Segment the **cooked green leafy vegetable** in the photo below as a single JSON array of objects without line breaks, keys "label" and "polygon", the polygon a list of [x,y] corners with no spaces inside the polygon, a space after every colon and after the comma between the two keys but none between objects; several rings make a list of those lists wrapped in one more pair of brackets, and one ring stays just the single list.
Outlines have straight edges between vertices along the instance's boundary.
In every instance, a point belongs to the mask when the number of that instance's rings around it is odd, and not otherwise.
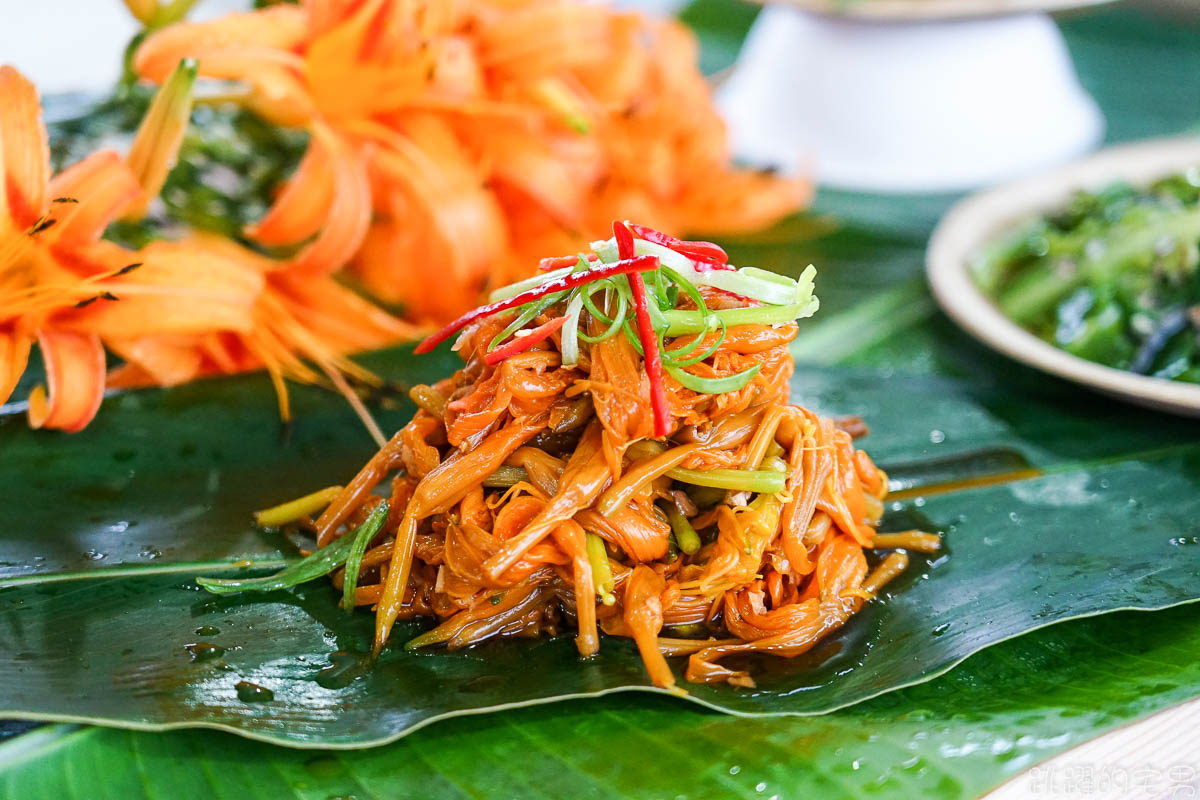
[{"label": "cooked green leafy vegetable", "polygon": [[981,289],[994,298],[1001,310],[1018,324],[1069,353],[1108,366],[1167,379],[1200,383],[1200,166],[1159,180],[1144,189],[1117,182],[1097,192],[1078,191],[1064,206],[1051,213],[1026,221],[982,250],[971,262],[972,276]]}]

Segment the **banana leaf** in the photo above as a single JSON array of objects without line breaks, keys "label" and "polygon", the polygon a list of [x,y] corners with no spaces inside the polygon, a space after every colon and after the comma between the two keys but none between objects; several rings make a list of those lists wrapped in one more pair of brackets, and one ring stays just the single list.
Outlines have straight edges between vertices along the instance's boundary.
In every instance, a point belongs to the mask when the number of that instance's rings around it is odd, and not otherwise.
[{"label": "banana leaf", "polygon": [[[1200,623],[1193,607],[1113,613],[1051,626],[1056,621],[1117,608],[1159,608],[1196,598],[1197,425],[1130,409],[1021,368],[969,342],[935,310],[918,278],[925,236],[947,198],[887,198],[821,191],[816,217],[790,221],[764,236],[729,243],[735,261],[794,272],[811,261],[821,268],[822,311],[798,343],[797,399],[829,413],[862,413],[875,431],[863,444],[889,470],[902,494],[889,523],[926,525],[946,532],[950,557],[922,565],[819,654],[760,675],[761,696],[730,691],[715,698],[740,717],[645,693],[624,693],[448,719],[383,748],[305,752],[206,731],[160,731],[171,725],[212,725],[307,747],[341,747],[415,724],[438,694],[478,695],[448,714],[489,706],[503,686],[484,669],[509,643],[460,654],[389,655],[377,671],[356,679],[353,658],[317,682],[331,652],[364,646],[369,625],[336,609],[337,593],[320,584],[235,605],[196,591],[196,574],[261,574],[295,557],[293,543],[250,527],[248,511],[350,475],[372,445],[338,401],[315,392],[298,392],[299,422],[282,431],[265,380],[254,377],[110,397],[94,429],[78,437],[28,433],[13,406],[0,419],[0,606],[0,706],[28,719],[92,719],[111,727],[9,723],[0,733],[0,797],[396,797],[546,796],[611,797],[970,797],[1073,743],[1200,693]],[[1114,139],[1176,131],[1195,122],[1186,77],[1200,50],[1197,29],[1119,11],[1069,20],[1063,26],[1084,82],[1105,107]],[[642,680],[634,653],[621,642],[605,641],[605,683],[587,683],[566,642],[512,643],[520,660],[514,691],[539,692],[527,676],[547,664],[590,694]],[[726,0],[704,0],[708,21],[694,13],[710,69],[726,66],[750,18]],[[391,353],[367,361],[396,381],[436,378],[452,363]],[[242,675],[279,690],[271,703],[240,703],[231,692]],[[405,681],[376,686],[385,674],[421,684],[416,708],[388,708]],[[401,425],[412,409],[389,398],[375,406],[385,427]],[[367,722],[339,742],[325,736],[345,717]],[[915,661],[910,672],[873,654],[881,646]],[[766,716],[842,705],[862,701],[824,716]],[[987,618],[958,613],[965,603],[992,609]]]},{"label": "banana leaf", "polygon": [[[0,744],[0,796],[68,800],[136,797],[157,800],[200,796],[363,800],[419,796],[434,800],[488,797],[571,798],[839,798],[884,797],[941,799],[977,796],[1009,775],[1067,747],[1190,696],[1200,684],[1200,620],[1192,607],[1154,613],[1124,612],[1058,626],[982,651],[947,676],[824,716],[761,719],[724,715],[653,696],[623,695],[596,701],[573,701],[445,721],[386,747],[349,751],[304,751],[250,742],[213,732],[142,733],[108,728],[50,725]],[[1048,790],[1047,775],[1038,772],[1024,784],[1029,797]]]},{"label": "banana leaf", "polygon": [[[627,690],[653,691],[630,641],[606,640],[598,657],[581,662],[569,638],[489,642],[466,651],[409,653],[398,645],[422,629],[416,622],[401,627],[377,665],[366,661],[373,617],[338,609],[338,593],[322,580],[287,591],[217,597],[197,589],[197,575],[258,575],[294,557],[294,547],[280,535],[253,530],[250,510],[349,478],[373,448],[334,394],[299,390],[290,441],[282,441],[268,384],[259,375],[110,397],[94,426],[74,436],[32,432],[10,414],[0,426],[0,484],[24,501],[0,508],[0,513],[0,659],[0,717],[94,722],[136,728],[207,726],[294,746],[348,747],[382,744],[443,717]],[[799,367],[793,381],[796,399],[825,413],[861,413],[875,429],[864,443],[887,470],[896,491],[883,527],[943,531],[948,552],[919,561],[840,633],[803,658],[756,661],[757,690],[689,685],[689,700],[730,713],[763,715],[823,713],[935,677],[984,647],[1053,623],[1120,609],[1159,609],[1200,599],[1200,546],[1191,546],[1200,516],[1200,426],[1105,406],[1089,413],[1061,385],[1036,396],[1015,396],[1004,387],[929,376],[905,377],[862,368]],[[371,356],[367,363],[397,384],[429,379],[451,367],[452,355],[421,359],[401,348]],[[274,693],[271,702],[255,702],[237,691],[246,682]],[[405,400],[383,416],[393,426],[412,411]]]}]

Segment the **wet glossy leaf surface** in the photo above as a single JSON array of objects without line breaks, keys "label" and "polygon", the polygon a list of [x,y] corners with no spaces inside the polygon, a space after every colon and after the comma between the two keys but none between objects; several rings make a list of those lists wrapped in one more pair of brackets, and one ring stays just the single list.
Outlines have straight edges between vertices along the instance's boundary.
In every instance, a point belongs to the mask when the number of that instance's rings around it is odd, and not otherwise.
[{"label": "wet glossy leaf surface", "polygon": [[[192,724],[217,725],[275,741],[301,745],[348,746],[385,742],[440,716],[648,686],[635,648],[627,641],[606,640],[599,657],[581,662],[569,640],[494,642],[461,652],[409,653],[394,645],[372,669],[340,655],[341,668],[330,668],[331,654],[363,652],[370,643],[371,615],[339,611],[336,591],[320,580],[291,591],[216,597],[194,585],[197,572],[247,572],[230,565],[239,558],[272,562],[291,551],[281,537],[246,527],[251,508],[347,479],[371,448],[359,430],[328,425],[341,415],[339,398],[310,391],[289,443],[279,442],[261,380],[251,377],[189,386],[182,401],[172,389],[113,397],[103,411],[104,427],[66,440],[76,469],[53,475],[56,487],[74,502],[54,506],[38,537],[13,537],[22,550],[3,559],[25,563],[8,574],[12,586],[0,592],[0,667],[9,676],[0,689],[0,713],[144,726]],[[862,413],[875,428],[864,444],[889,471],[897,488],[884,528],[943,531],[949,551],[932,560],[918,556],[910,570],[846,629],[803,658],[756,660],[757,690],[717,686],[689,686],[692,699],[734,713],[807,714],[824,712],[932,677],[983,647],[1057,621],[1124,608],[1156,609],[1200,598],[1200,522],[1200,425],[1184,422],[1141,424],[1146,415],[1117,406],[1068,413],[1056,388],[1023,399],[942,377],[903,377],[862,369],[801,367],[794,380],[798,399],[826,413]],[[124,482],[115,497],[91,500],[75,481],[93,482],[112,465],[112,431],[124,428],[135,443],[202,440],[210,459],[199,468],[173,450],[147,445],[119,468]],[[424,380],[440,358],[421,362],[402,349],[374,356],[374,365],[393,382]],[[15,466],[41,439],[11,421],[0,430]],[[102,508],[153,509],[138,526],[91,521]],[[26,496],[36,493],[46,472],[14,469],[0,478]],[[273,691],[271,702],[245,702],[236,687],[245,681]],[[188,501],[195,512],[170,515],[168,503]],[[398,644],[421,628],[412,624],[396,633]],[[142,547],[162,549],[149,560]]]},{"label": "wet glossy leaf surface", "polygon": [[617,798],[970,797],[1036,761],[1120,723],[1187,698],[1200,682],[1200,618],[1187,607],[1151,614],[1128,612],[1057,626],[984,651],[942,678],[825,716],[759,719],[728,716],[651,695],[628,694],[597,700],[566,702],[444,721],[387,747],[350,751],[305,751],[275,747],[213,732],[143,733],[57,724],[0,745],[0,794],[6,797],[105,798],[143,797],[166,800],[193,795],[327,800],[332,797],[385,798],[413,796],[454,799],[487,796]]},{"label": "wet glossy leaf surface", "polygon": [[[334,651],[365,645],[369,619],[342,615],[332,590],[321,584],[230,605],[189,588],[190,577],[245,559],[264,565],[292,555],[290,543],[251,528],[249,510],[343,479],[371,453],[370,442],[339,402],[315,392],[298,392],[299,420],[284,445],[266,380],[252,376],[167,392],[110,397],[96,427],[78,438],[31,434],[13,417],[0,423],[0,580],[15,584],[0,592],[0,706],[123,720],[207,720],[262,734],[331,745],[402,729],[427,714],[494,703],[503,689],[528,699],[546,691],[528,657],[577,692],[643,681],[634,652],[622,642],[605,641],[603,669],[574,660],[569,642],[499,644],[460,654],[389,655],[363,678],[353,656],[339,656],[340,673],[320,675]],[[1197,596],[1198,426],[1126,407],[1024,369],[970,342],[933,309],[920,278],[925,238],[951,197],[891,198],[821,191],[815,216],[730,245],[734,260],[791,272],[818,264],[823,309],[796,349],[806,362],[840,366],[799,370],[796,399],[828,413],[862,413],[874,431],[863,445],[888,469],[902,493],[891,522],[934,526],[948,533],[950,559],[917,569],[816,658],[779,665],[760,679],[760,695],[713,689],[705,697],[747,710],[812,710],[848,702],[932,673],[990,641],[1070,615],[1123,606],[1157,607]],[[1112,727],[1200,693],[1200,625],[1193,605],[1166,611],[1125,612],[1060,624],[987,648],[944,676],[818,717],[734,717],[643,692],[445,720],[383,748],[317,753],[275,747],[214,732],[137,732],[51,724],[0,743],[0,797],[103,797],[396,797],[419,792],[430,797],[971,797],[1042,758]],[[1106,111],[1112,140],[1177,132],[1195,123],[1193,75],[1200,74],[1200,31],[1117,10],[1064,19],[1063,27],[1084,84]],[[696,3],[708,68],[727,66],[749,15],[728,16],[725,0]],[[368,360],[394,380],[432,378],[451,363],[385,354]],[[234,687],[243,679],[278,691],[270,703],[241,703]],[[411,408],[382,412],[384,426],[401,425]]]}]

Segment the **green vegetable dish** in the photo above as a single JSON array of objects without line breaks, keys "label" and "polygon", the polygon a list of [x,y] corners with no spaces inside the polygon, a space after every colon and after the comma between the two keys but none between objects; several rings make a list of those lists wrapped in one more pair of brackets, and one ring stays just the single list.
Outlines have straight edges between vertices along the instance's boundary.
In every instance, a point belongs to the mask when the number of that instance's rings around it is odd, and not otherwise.
[{"label": "green vegetable dish", "polygon": [[1061,208],[1023,222],[974,255],[970,267],[973,279],[1010,319],[1050,343],[1074,355],[1108,366],[1165,379],[1200,383],[1200,166],[1140,188],[1116,182],[1096,192],[1079,191]]}]

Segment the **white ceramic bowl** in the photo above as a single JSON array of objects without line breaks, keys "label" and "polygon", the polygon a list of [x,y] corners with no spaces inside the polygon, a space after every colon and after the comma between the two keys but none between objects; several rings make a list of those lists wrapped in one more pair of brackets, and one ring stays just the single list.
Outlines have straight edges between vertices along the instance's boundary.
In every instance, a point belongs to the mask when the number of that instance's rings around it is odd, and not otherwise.
[{"label": "white ceramic bowl", "polygon": [[1064,42],[1054,22],[1044,14],[911,21],[881,20],[815,14],[781,4],[764,8],[746,40],[737,64],[716,95],[727,122],[736,154],[746,161],[816,176],[820,185],[845,189],[899,193],[961,191],[1008,180],[1069,161],[1093,149],[1101,140],[1105,124],[1095,103],[1080,86]]},{"label": "white ceramic bowl", "polygon": [[968,272],[968,260],[977,250],[1023,218],[1059,207],[1077,189],[1098,189],[1115,180],[1126,180],[1137,185],[1200,165],[1200,138],[1188,137],[1156,140],[1109,148],[1074,164],[969,197],[950,209],[934,231],[927,252],[927,274],[935,298],[948,315],[975,338],[1010,357],[1041,370],[1147,407],[1200,418],[1200,386],[1140,375],[1090,362],[1064,352],[1014,324],[974,284]]},{"label": "white ceramic bowl", "polygon": [[1111,3],[1115,0],[781,0],[787,4],[814,12],[866,19],[891,20],[943,19],[1007,14],[1034,11],[1051,12]]}]

